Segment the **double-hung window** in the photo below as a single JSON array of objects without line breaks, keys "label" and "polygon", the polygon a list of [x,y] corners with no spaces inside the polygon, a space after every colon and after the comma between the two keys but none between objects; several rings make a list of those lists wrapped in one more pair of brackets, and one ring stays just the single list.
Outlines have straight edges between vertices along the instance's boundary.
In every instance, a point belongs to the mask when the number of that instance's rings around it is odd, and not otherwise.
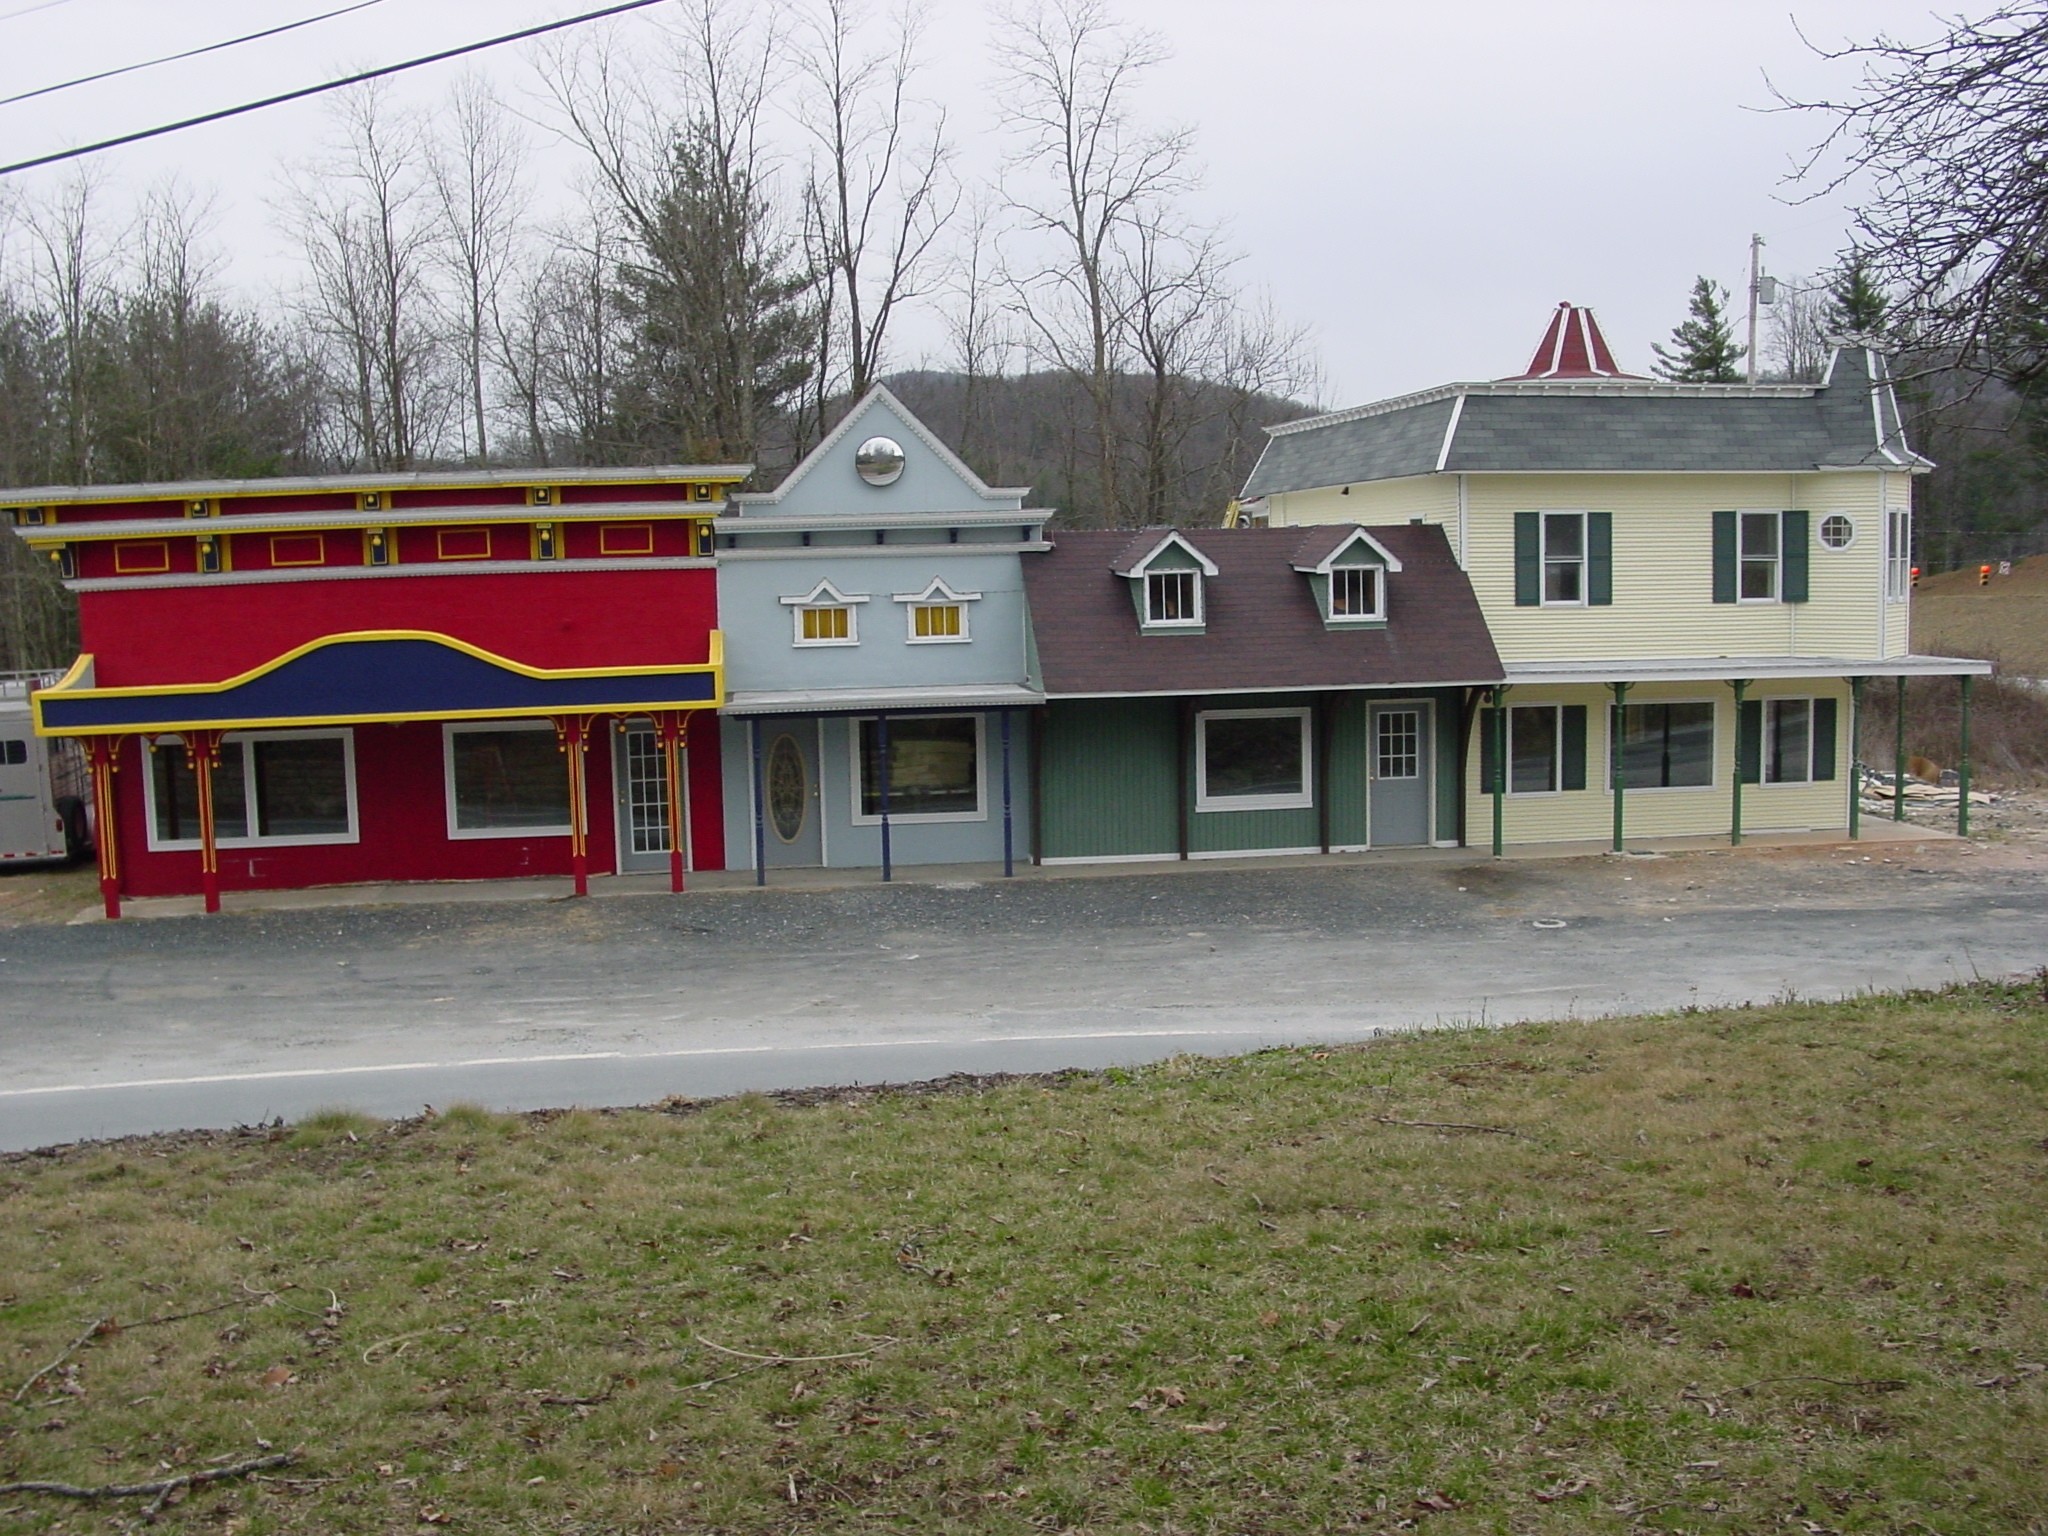
[{"label": "double-hung window", "polygon": [[1887,511],[1885,522],[1886,529],[1884,590],[1886,601],[1905,602],[1910,595],[1910,512],[1901,508]]},{"label": "double-hung window", "polygon": [[[292,845],[356,842],[358,835],[352,733],[345,731],[287,731],[232,735],[223,742],[211,774],[215,840],[220,846],[265,844]],[[154,849],[194,848],[201,845],[197,769],[183,741],[166,737],[154,744],[145,781],[149,818],[149,844]]]},{"label": "double-hung window", "polygon": [[1714,779],[1714,706],[1707,702],[1626,704],[1620,713],[1620,783],[1625,790],[1711,787]]},{"label": "double-hung window", "polygon": [[1547,512],[1542,515],[1542,555],[1543,605],[1584,605],[1587,595],[1586,570],[1586,515],[1578,512]]},{"label": "double-hung window", "polygon": [[1740,602],[1777,601],[1780,594],[1781,555],[1781,515],[1776,512],[1742,512],[1739,519],[1738,588]]},{"label": "double-hung window", "polygon": [[1195,625],[1201,622],[1200,595],[1200,573],[1190,570],[1149,571],[1145,577],[1146,619],[1147,625]]}]

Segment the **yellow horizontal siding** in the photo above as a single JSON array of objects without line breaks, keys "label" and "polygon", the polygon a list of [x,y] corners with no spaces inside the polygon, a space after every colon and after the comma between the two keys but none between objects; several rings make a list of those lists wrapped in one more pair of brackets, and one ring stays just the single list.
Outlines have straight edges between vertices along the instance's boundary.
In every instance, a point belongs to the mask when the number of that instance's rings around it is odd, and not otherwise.
[{"label": "yellow horizontal siding", "polygon": [[[1341,486],[1277,494],[1268,497],[1268,521],[1273,526],[1313,525],[1340,522],[1379,524],[1406,522],[1418,516],[1428,521],[1455,524],[1457,505],[1456,476],[1428,475],[1354,485],[1347,496]],[[1455,544],[1454,525],[1450,533]]]},{"label": "yellow horizontal siding", "polygon": [[[1612,839],[1613,801],[1609,787],[1611,691],[1603,687],[1526,687],[1510,690],[1509,705],[1579,704],[1588,707],[1587,790],[1539,795],[1506,795],[1503,808],[1504,840],[1509,844]],[[1636,790],[1624,792],[1625,842],[1664,837],[1728,835],[1732,825],[1736,738],[1733,690],[1725,685],[1647,684],[1630,688],[1629,703],[1709,701],[1715,705],[1715,761],[1713,785],[1700,789]],[[1838,680],[1793,680],[1751,686],[1745,697],[1831,697],[1838,700],[1835,780],[1801,785],[1743,784],[1744,833],[1846,829],[1851,770],[1849,689]],[[1475,727],[1464,783],[1468,800],[1468,842],[1481,847],[1491,840],[1492,797],[1480,789],[1480,730]]]}]

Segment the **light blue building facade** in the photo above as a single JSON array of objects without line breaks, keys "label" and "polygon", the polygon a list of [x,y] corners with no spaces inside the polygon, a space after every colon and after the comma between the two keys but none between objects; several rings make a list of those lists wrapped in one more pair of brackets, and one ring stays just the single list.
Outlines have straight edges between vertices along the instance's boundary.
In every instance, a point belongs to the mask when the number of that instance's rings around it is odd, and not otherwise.
[{"label": "light blue building facade", "polygon": [[773,492],[735,494],[715,524],[720,622],[726,638],[728,700],[721,720],[728,868],[754,868],[761,879],[777,868],[1012,862],[1030,857],[1030,710],[1044,701],[1033,681],[1022,559],[1044,550],[1045,511],[1027,508],[1025,489],[988,487],[884,388],[877,387]]}]

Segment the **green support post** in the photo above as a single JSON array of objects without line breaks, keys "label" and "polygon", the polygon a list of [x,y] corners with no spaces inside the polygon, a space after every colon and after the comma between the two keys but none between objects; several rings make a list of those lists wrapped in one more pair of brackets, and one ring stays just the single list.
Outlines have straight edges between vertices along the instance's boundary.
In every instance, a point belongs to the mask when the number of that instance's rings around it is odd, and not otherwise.
[{"label": "green support post", "polygon": [[1610,776],[1613,804],[1612,852],[1624,852],[1624,790],[1622,768],[1622,726],[1625,697],[1630,685],[1624,681],[1610,684],[1615,699],[1610,716],[1609,742],[1610,752]]},{"label": "green support post", "polygon": [[1748,680],[1732,680],[1734,699],[1735,727],[1734,734],[1735,750],[1732,783],[1731,846],[1739,846],[1742,841],[1742,793],[1743,789],[1741,740],[1743,710]]},{"label": "green support post", "polygon": [[1897,678],[1896,705],[1895,777],[1893,804],[1893,821],[1903,821],[1905,817],[1905,788],[1907,765],[1906,728],[1907,678],[1902,674]]},{"label": "green support post", "polygon": [[1863,695],[1866,679],[1855,677],[1850,680],[1851,696],[1851,713],[1849,735],[1849,781],[1848,832],[1851,841],[1860,840],[1861,763],[1860,752],[1860,727]]},{"label": "green support post", "polygon": [[1509,689],[1503,684],[1493,690],[1494,728],[1489,746],[1493,757],[1492,856],[1497,859],[1504,855],[1504,799],[1506,786],[1508,721],[1505,698]]},{"label": "green support post", "polygon": [[1974,678],[1965,674],[1960,680],[1960,758],[1958,766],[1959,794],[1957,828],[1959,837],[1969,836],[1969,801],[1971,774],[1970,757],[1970,712]]}]

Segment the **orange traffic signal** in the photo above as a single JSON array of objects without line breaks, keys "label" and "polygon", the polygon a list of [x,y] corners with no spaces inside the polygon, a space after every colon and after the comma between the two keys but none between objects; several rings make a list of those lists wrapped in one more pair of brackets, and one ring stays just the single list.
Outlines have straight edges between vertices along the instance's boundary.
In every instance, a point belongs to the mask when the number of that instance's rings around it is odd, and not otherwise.
[{"label": "orange traffic signal", "polygon": [[1993,568],[1990,564],[1982,564],[1979,569],[1979,582],[1980,586],[1988,585],[1990,580]]}]

